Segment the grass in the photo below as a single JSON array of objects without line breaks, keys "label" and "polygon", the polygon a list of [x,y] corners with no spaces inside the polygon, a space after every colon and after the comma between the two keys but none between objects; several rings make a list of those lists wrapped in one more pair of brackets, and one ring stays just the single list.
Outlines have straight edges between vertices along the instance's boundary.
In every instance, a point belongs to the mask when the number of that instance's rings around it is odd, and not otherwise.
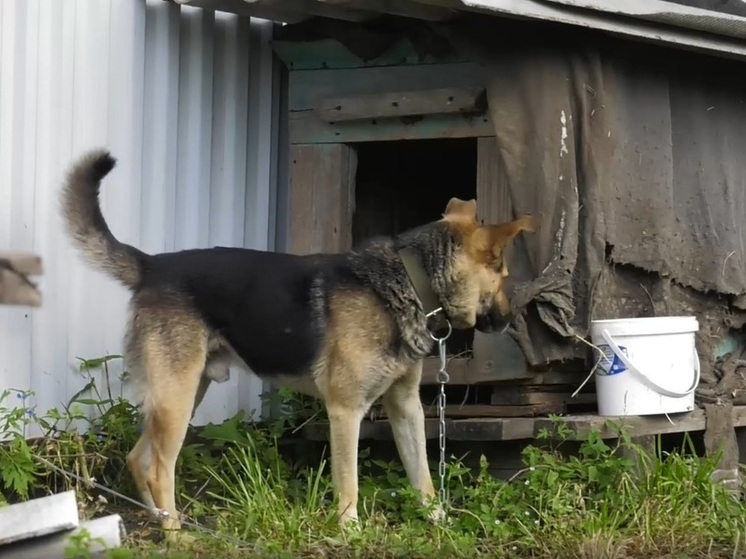
[{"label": "grass", "polygon": [[[508,482],[490,476],[487,461],[482,457],[478,471],[471,471],[453,457],[446,472],[450,499],[447,522],[437,525],[428,522],[398,463],[376,460],[366,450],[361,451],[360,524],[356,529],[340,530],[334,510],[328,464],[290,461],[278,451],[277,436],[292,425],[292,413],[277,424],[261,427],[245,422],[241,415],[203,429],[198,438],[186,445],[178,464],[180,505],[189,519],[209,529],[189,530],[195,541],[159,542],[157,523],[109,496],[45,467],[36,459],[40,456],[65,470],[134,496],[123,458],[137,436],[136,411],[126,400],[100,394],[92,376],[88,388],[64,409],[36,417],[33,413],[32,394],[8,391],[0,402],[0,431],[19,433],[0,446],[0,492],[9,503],[52,491],[75,488],[85,505],[85,515],[98,516],[107,511],[120,512],[129,523],[127,547],[109,552],[115,558],[156,557],[273,557],[428,558],[441,557],[652,558],[737,557],[746,555],[746,507],[709,479],[716,465],[715,458],[700,458],[690,451],[649,456],[634,445],[624,433],[612,448],[594,432],[584,441],[577,456],[562,456],[563,423],[556,421],[557,445],[528,446],[523,453],[525,468]],[[70,558],[86,554],[79,540],[68,549]],[[28,440],[22,434],[32,427],[42,430],[42,437]],[[88,361],[88,370],[106,369],[107,360]],[[636,464],[620,448],[641,454]],[[86,431],[71,428],[77,422],[88,422]],[[88,420],[92,408],[96,419]]]}]

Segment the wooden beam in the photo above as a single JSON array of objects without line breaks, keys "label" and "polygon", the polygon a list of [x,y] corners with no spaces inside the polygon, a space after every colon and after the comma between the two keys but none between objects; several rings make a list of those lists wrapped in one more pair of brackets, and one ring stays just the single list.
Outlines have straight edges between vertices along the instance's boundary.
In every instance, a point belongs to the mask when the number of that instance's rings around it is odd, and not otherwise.
[{"label": "wooden beam", "polygon": [[455,138],[475,138],[494,134],[489,115],[462,115],[458,114],[430,115],[405,119],[375,119],[337,123],[329,123],[322,121],[313,111],[291,112],[289,118],[290,143],[297,144],[358,143],[363,142]]},{"label": "wooden beam", "polygon": [[[291,112],[315,109],[325,99],[332,97],[373,94],[382,94],[399,91],[416,91],[445,88],[486,87],[484,71],[477,63],[466,62],[462,63],[445,63],[408,66],[396,66],[344,69],[316,70],[300,70],[290,72],[288,78],[288,108]],[[494,130],[490,135],[494,136]]]},{"label": "wooden beam", "polygon": [[[705,415],[703,410],[699,409],[694,411],[671,416],[671,421],[665,416],[648,416],[619,418],[605,417],[594,415],[569,415],[561,418],[572,431],[567,440],[584,440],[590,430],[598,430],[603,438],[610,439],[618,438],[617,432],[606,425],[609,420],[623,426],[632,437],[693,431],[703,431],[705,427]],[[553,432],[553,422],[549,418],[536,417],[484,418],[447,419],[446,424],[447,439],[457,441],[495,441],[535,439],[540,429],[548,429],[550,436]],[[361,439],[392,440],[391,430],[387,420],[365,421],[361,425]],[[300,431],[304,437],[313,440],[327,440],[328,422],[318,422],[306,426]],[[734,427],[746,427],[746,406],[734,406],[732,414]],[[426,418],[426,435],[428,439],[438,438],[438,421],[433,418]]]},{"label": "wooden beam", "polygon": [[340,122],[369,119],[406,117],[439,114],[475,114],[485,111],[484,87],[455,87],[436,89],[393,92],[378,94],[366,94],[350,96],[334,97],[323,100],[315,110],[320,119],[326,122]]},{"label": "wooden beam", "polygon": [[[491,383],[495,381],[495,376],[490,368],[484,366],[484,363],[473,359],[461,357],[451,357],[447,363],[447,369],[450,379],[449,384],[456,385],[470,385],[484,383]],[[423,373],[420,385],[430,385],[437,384],[437,376],[439,368],[439,359],[434,357],[428,357],[423,360]]]},{"label": "wooden beam", "polygon": [[28,276],[42,274],[42,265],[41,258],[33,254],[5,251],[0,251],[0,304],[11,305],[23,305],[36,307],[41,305],[41,296],[35,284],[31,282]]},{"label": "wooden beam", "polygon": [[[571,433],[569,440],[584,440],[590,431],[598,431],[602,438],[614,438],[618,436],[617,431],[609,424],[614,424],[622,428],[632,436],[638,436],[652,434],[661,434],[678,433],[705,430],[705,412],[701,408],[690,412],[679,414],[648,416],[609,417],[594,415],[575,415],[563,417],[562,420]],[[548,418],[537,418],[535,423],[534,436],[538,435],[540,430],[546,430],[551,433],[555,430],[554,423]]]},{"label": "wooden beam", "polygon": [[403,17],[433,22],[439,22],[446,21],[454,17],[459,11],[443,7],[406,0],[324,0],[326,2],[341,6],[351,6],[355,5],[368,10]]}]

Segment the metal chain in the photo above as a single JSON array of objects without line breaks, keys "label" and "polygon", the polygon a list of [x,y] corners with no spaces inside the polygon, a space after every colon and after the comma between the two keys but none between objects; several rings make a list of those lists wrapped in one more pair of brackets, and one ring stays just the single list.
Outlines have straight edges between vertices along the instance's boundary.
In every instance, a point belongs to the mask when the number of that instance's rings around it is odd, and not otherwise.
[{"label": "metal chain", "polygon": [[448,498],[446,483],[446,423],[445,419],[446,403],[445,385],[449,382],[450,378],[446,368],[447,364],[446,341],[450,336],[452,332],[452,328],[450,322],[446,320],[447,330],[444,336],[437,336],[431,333],[431,337],[438,343],[439,357],[439,367],[437,378],[439,385],[439,391],[437,399],[437,406],[439,426],[439,452],[440,450],[438,469],[440,484],[438,492],[438,498],[441,509],[445,511]]},{"label": "metal chain", "polygon": [[[32,456],[39,462],[65,476],[67,476],[99,490],[137,506],[149,512],[160,520],[164,520],[169,517],[169,513],[163,509],[154,508],[107,487],[97,482],[91,478],[86,478],[64,469],[44,458],[38,455]],[[237,546],[243,548],[249,548],[253,546],[249,543],[209,528],[189,519],[182,514],[179,522],[184,526],[203,532],[232,543]]]}]

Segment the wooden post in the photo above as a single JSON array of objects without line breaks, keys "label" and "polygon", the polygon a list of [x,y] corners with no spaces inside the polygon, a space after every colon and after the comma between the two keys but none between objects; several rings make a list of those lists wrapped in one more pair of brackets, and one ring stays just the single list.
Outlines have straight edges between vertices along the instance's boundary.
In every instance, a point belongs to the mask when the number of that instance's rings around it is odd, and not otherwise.
[{"label": "wooden post", "polygon": [[354,186],[357,163],[355,150],[346,144],[301,145],[291,145],[290,158],[288,248],[292,254],[309,254],[319,252],[342,252],[352,247],[352,218],[354,206]]},{"label": "wooden post", "polygon": [[727,489],[736,495],[740,495],[739,448],[736,435],[732,404],[704,404],[705,416],[705,426],[704,441],[706,453],[711,456],[721,452],[718,468],[712,473],[713,482],[724,484]]},{"label": "wooden post", "polygon": [[[483,380],[501,381],[528,378],[533,376],[527,365],[525,358],[519,346],[508,334],[485,334],[475,330],[473,345],[473,357],[470,366],[473,377]],[[512,220],[512,205],[505,181],[501,171],[495,137],[482,137],[477,140],[477,177],[476,196],[479,219],[486,223],[498,223]]]},{"label": "wooden post", "polygon": [[4,251],[0,251],[0,304],[9,305],[22,305],[36,307],[41,306],[41,296],[36,286],[29,280],[29,276],[42,275],[42,265],[41,258],[33,254]]}]

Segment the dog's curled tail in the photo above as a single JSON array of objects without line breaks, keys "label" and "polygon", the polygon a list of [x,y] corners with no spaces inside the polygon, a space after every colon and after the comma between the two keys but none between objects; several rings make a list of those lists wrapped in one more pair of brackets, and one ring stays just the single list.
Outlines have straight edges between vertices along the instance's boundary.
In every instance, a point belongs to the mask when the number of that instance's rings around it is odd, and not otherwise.
[{"label": "dog's curled tail", "polygon": [[101,180],[114,168],[116,161],[108,151],[101,149],[89,152],[76,161],[68,173],[62,194],[62,207],[66,230],[89,264],[106,272],[130,288],[134,288],[140,283],[143,265],[149,255],[133,247],[117,240],[110,231],[101,211],[99,201],[99,192]]}]

